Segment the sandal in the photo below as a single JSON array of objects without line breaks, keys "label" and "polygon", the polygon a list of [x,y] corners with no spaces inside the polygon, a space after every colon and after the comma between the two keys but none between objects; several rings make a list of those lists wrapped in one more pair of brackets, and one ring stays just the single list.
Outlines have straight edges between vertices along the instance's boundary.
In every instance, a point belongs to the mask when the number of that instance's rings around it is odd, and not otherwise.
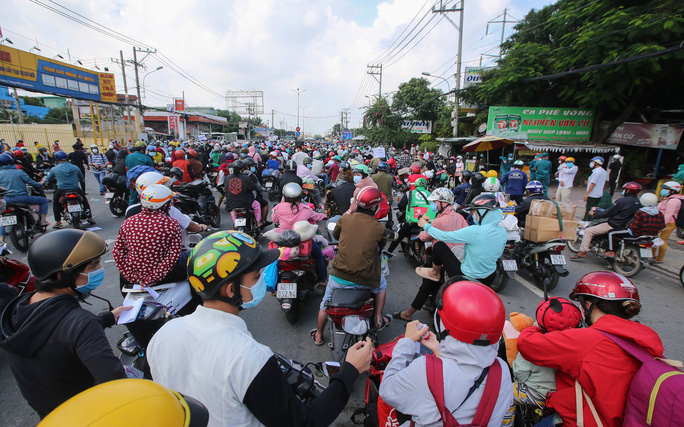
[{"label": "sandal", "polygon": [[378,328],[377,326],[376,332],[378,332],[385,328],[390,324],[391,324],[393,319],[392,316],[385,314],[386,315],[382,315],[382,323]]},{"label": "sandal", "polygon": [[312,329],[309,333],[312,340],[316,346],[321,346],[324,344],[323,340],[319,342],[317,340],[316,342],[316,337],[317,329]]},{"label": "sandal", "polygon": [[418,276],[423,278],[429,280],[437,282],[440,280],[440,277],[435,277],[429,274],[429,272],[433,269],[429,267],[416,267],[415,272]]},{"label": "sandal", "polygon": [[392,314],[392,318],[406,322],[409,322],[413,320],[411,319],[407,319],[401,316],[402,311],[397,311]]},{"label": "sandal", "polygon": [[572,255],[570,259],[574,261],[583,260],[589,257],[587,255],[581,256],[578,254],[576,255]]}]

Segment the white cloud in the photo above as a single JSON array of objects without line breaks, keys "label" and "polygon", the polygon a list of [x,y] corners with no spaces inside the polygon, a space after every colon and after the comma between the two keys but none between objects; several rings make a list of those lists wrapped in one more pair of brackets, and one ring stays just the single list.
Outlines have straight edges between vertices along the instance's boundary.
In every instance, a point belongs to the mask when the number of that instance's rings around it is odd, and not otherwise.
[{"label": "white cloud", "polygon": [[[366,71],[366,65],[380,55],[396,38],[423,5],[424,0],[386,0],[377,4],[377,15],[371,26],[361,26],[354,19],[357,10],[350,0],[233,1],[219,0],[189,0],[182,2],[163,0],[127,0],[95,1],[57,0],[60,4],[118,32],[157,48],[190,74],[222,95],[226,89],[255,89],[264,91],[266,114],[262,118],[271,121],[271,109],[296,116],[297,95],[290,90],[298,87],[307,91],[301,95],[301,104],[307,116],[339,116],[340,109],[350,107]],[[107,66],[117,74],[117,89],[124,92],[119,68],[108,59],[119,57],[119,50],[123,50],[126,59],[132,59],[132,47],[68,20],[33,3],[15,1],[4,4],[2,25],[5,36],[13,39],[15,48],[29,50],[38,41],[44,56],[52,57],[69,49],[73,60],[80,59],[88,66],[95,57],[100,68]],[[458,32],[444,18],[419,44],[396,63],[384,62],[382,93],[394,91],[400,83],[420,75],[422,71],[442,73],[450,66],[438,67],[457,53]],[[465,13],[464,61],[475,61],[463,65],[477,65],[481,52],[491,49],[496,54],[500,33],[495,32],[485,37],[485,23],[500,14],[508,6],[515,17],[522,18],[528,7],[541,7],[550,0],[529,0],[524,7],[511,6],[512,0],[466,0]],[[147,94],[146,105],[163,105],[171,102],[170,97],[155,95],[152,91],[179,97],[184,90],[188,105],[225,108],[225,103],[219,98],[197,87],[166,67],[146,80]],[[307,120],[308,130],[320,133],[330,129],[337,119],[312,119]],[[355,107],[368,103],[362,95],[378,93],[377,83],[372,83],[361,96]],[[283,119],[291,128],[296,125],[296,117],[275,113],[276,125]],[[152,55],[145,61],[148,67],[140,76],[162,64]],[[129,94],[135,91],[132,69],[127,68]],[[352,126],[358,125],[361,113],[358,109],[352,113]],[[438,19],[438,15],[416,40],[422,37]],[[436,80],[437,86],[447,90],[441,80]],[[500,24],[489,30],[500,31]],[[457,23],[458,14],[450,14]],[[445,76],[455,73],[455,66]]]}]

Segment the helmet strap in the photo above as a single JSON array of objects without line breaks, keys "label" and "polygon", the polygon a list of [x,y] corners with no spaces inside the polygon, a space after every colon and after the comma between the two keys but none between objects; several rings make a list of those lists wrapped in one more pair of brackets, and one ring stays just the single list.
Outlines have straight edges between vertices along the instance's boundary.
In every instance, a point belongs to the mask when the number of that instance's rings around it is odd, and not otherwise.
[{"label": "helmet strap", "polygon": [[595,303],[589,303],[591,304],[587,309],[586,305],[587,301],[585,299],[582,295],[578,295],[578,299],[583,310],[584,314],[584,324],[588,327],[592,325],[591,316],[593,310],[595,306]]}]

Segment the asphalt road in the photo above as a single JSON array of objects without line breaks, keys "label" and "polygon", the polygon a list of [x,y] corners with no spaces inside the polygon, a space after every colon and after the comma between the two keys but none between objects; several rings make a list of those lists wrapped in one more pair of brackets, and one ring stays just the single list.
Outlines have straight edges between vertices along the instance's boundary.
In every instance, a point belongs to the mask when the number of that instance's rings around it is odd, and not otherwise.
[{"label": "asphalt road", "polygon": [[[296,325],[290,325],[285,319],[275,298],[268,295],[259,306],[241,313],[255,339],[268,346],[274,351],[301,362],[316,362],[329,360],[329,349],[325,346],[315,347],[308,336],[308,331],[316,326],[316,317],[321,296],[317,296],[304,307],[300,320]],[[684,356],[684,344],[681,339],[681,302],[684,297],[684,288],[673,275],[658,270],[646,268],[634,278],[644,307],[642,312],[636,319],[658,332],[664,344],[666,357],[681,360]],[[4,354],[0,353],[0,426],[22,427],[36,425],[39,419],[25,401],[19,391],[13,376],[4,359]],[[391,260],[385,312],[390,313],[407,308],[421,283],[413,270],[416,266],[397,251],[397,256]],[[507,287],[500,294],[508,313],[517,311],[533,316],[537,305],[542,300],[541,292],[532,285],[529,277],[520,274],[510,281]],[[89,198],[97,224],[102,229],[95,231],[112,246],[122,219],[114,217],[110,212],[103,197],[99,195],[94,178],[88,175]],[[562,279],[551,295],[567,297],[577,280],[586,272],[606,269],[606,263],[600,260],[586,260],[578,263],[569,261],[571,253],[566,249],[567,268],[570,272],[569,276]],[[122,302],[118,287],[118,274],[110,253],[102,257],[105,268],[105,282],[95,293],[110,300],[116,306]],[[354,409],[363,406],[363,393],[365,377],[361,375],[345,411],[339,416],[334,426],[351,426],[350,417]],[[403,332],[405,323],[396,320],[379,334],[380,342],[390,341]],[[120,325],[107,330],[107,335],[113,347],[125,329]],[[106,310],[106,303],[91,298],[89,309],[95,312]],[[424,323],[430,322],[427,311],[420,311],[413,317]],[[223,211],[222,218],[222,230],[230,224],[230,216]],[[26,254],[16,251],[11,257],[26,262]],[[182,345],[182,338],[178,337],[178,346]]]}]

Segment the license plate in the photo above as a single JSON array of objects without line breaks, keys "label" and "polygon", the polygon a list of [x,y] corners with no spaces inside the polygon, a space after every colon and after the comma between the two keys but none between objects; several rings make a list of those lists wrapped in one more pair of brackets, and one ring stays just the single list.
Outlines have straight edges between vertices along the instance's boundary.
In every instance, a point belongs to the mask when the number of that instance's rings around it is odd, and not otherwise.
[{"label": "license plate", "polygon": [[508,272],[515,271],[518,269],[516,260],[502,260],[503,267],[504,271]]},{"label": "license plate", "polygon": [[273,182],[269,182],[271,181],[265,183],[265,188],[271,188],[273,186]]},{"label": "license plate", "polygon": [[565,265],[566,263],[565,256],[563,255],[550,255],[550,259],[552,264],[555,265]]},{"label": "license plate", "polygon": [[641,258],[652,258],[652,250],[648,248],[640,248],[640,254]]},{"label": "license plate", "polygon": [[12,216],[4,216],[0,217],[0,226],[8,226],[17,224],[17,219],[15,215],[10,215]]},{"label": "license plate", "polygon": [[81,212],[82,210],[82,209],[81,205],[77,204],[71,204],[67,206],[68,212],[72,213],[75,212]]},{"label": "license plate", "polygon": [[106,192],[105,194],[105,198],[108,199],[109,199],[113,198],[115,194],[111,192]]},{"label": "license plate", "polygon": [[234,222],[234,225],[237,227],[246,226],[247,219],[245,218],[236,218]]},{"label": "license plate", "polygon": [[280,299],[289,298],[297,298],[297,283],[278,283],[277,288],[276,297]]}]

